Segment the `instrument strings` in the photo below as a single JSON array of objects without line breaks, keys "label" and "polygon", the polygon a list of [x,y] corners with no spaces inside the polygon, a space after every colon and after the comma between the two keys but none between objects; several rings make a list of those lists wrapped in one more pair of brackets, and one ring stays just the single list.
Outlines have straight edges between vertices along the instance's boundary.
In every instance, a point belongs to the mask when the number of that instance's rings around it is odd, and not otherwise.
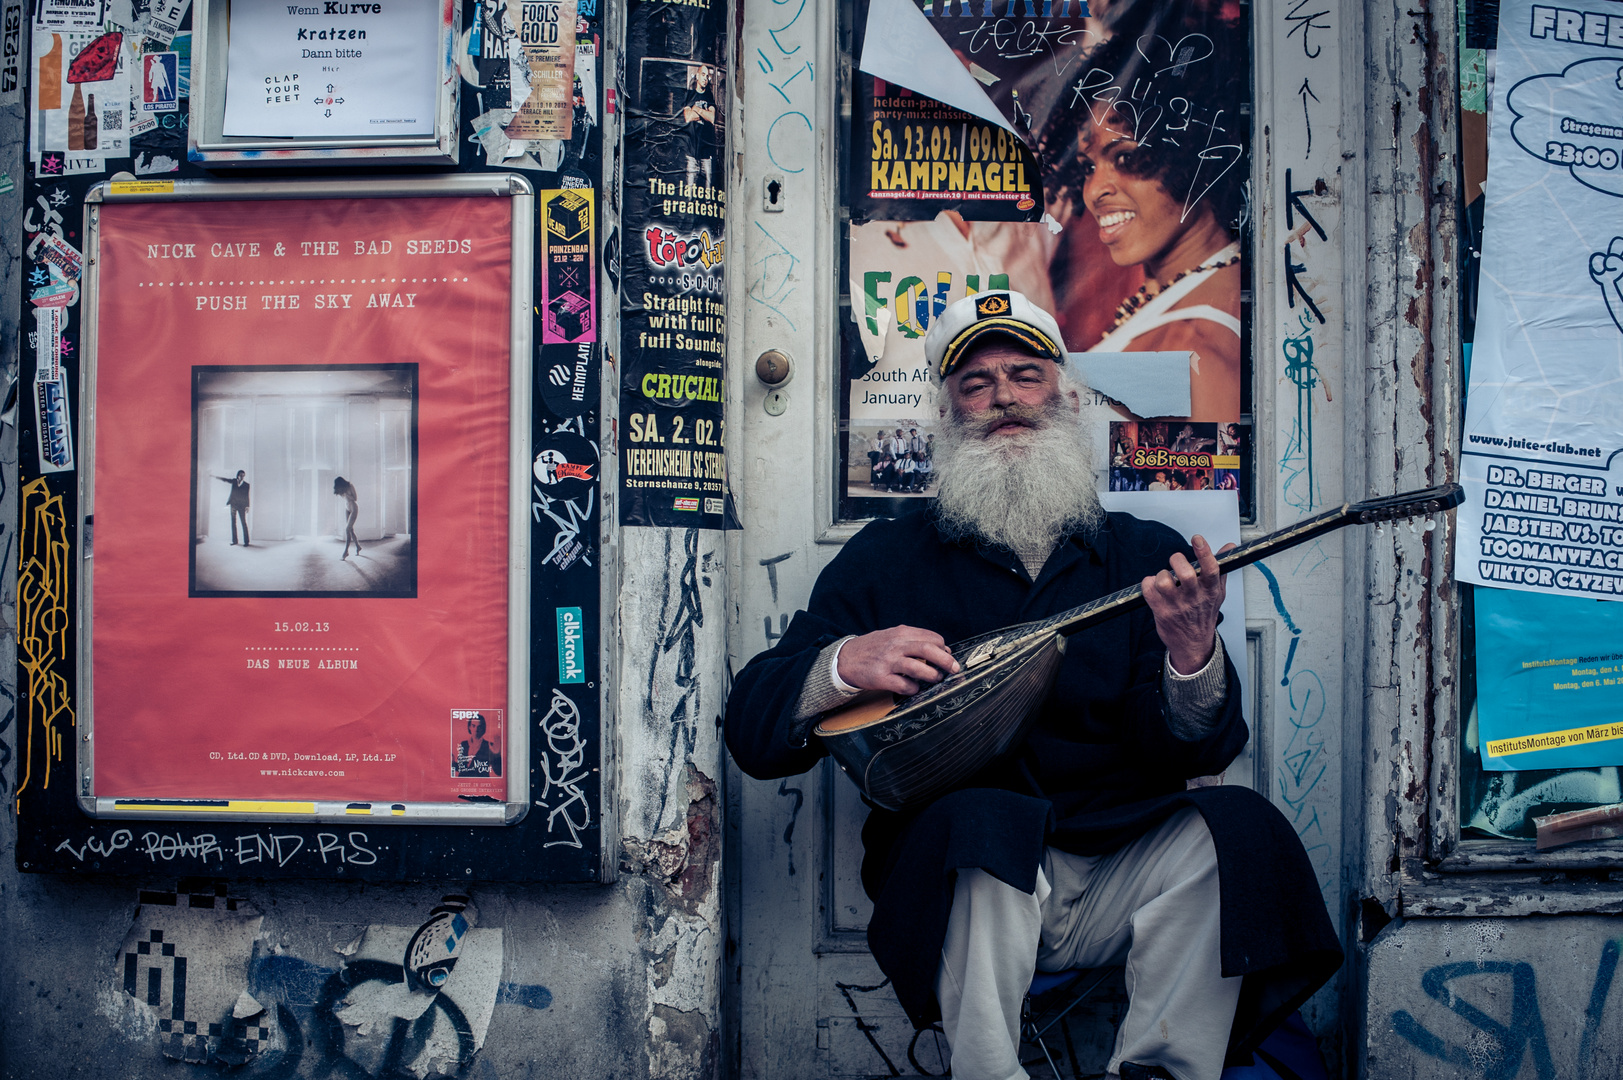
[{"label": "instrument strings", "polygon": [[[921,704],[954,692],[984,664],[1054,634],[1069,635],[1145,603],[1141,585],[1132,585],[1043,619],[980,635],[952,645],[962,670],[911,695],[896,699],[895,708]],[[1381,520],[1422,509],[1432,511],[1453,505],[1459,500],[1440,488],[1356,504],[1345,504],[1273,533],[1255,539],[1217,557],[1220,574],[1243,567],[1312,538],[1358,520]]]}]

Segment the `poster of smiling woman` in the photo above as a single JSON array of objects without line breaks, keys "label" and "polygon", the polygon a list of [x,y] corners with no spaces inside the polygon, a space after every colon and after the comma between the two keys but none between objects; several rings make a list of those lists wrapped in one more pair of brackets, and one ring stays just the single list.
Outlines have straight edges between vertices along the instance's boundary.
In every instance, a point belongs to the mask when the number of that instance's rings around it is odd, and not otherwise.
[{"label": "poster of smiling woman", "polygon": [[[850,291],[854,324],[848,340],[848,494],[865,498],[928,491],[873,474],[874,433],[917,424],[925,436],[940,421],[934,386],[924,368],[922,341],[932,319],[953,301],[982,289],[1014,287],[1054,314],[1072,354],[1088,353],[1132,382],[1135,373],[1187,372],[1189,406],[1176,416],[1140,415],[1128,401],[1095,396],[1100,418],[1090,421],[1101,453],[1132,440],[1132,454],[1174,455],[1173,439],[1201,441],[1196,465],[1158,481],[1172,490],[1198,490],[1242,475],[1242,290],[1245,272],[1242,232],[1249,170],[1248,131],[1241,111],[1249,88],[1249,38],[1240,6],[1204,0],[1118,0],[1084,5],[1059,0],[1023,17],[945,0],[873,0],[858,22],[884,50],[862,48],[851,169]],[[1141,491],[1156,481],[1153,471],[1129,467],[1108,473],[1112,488]],[[1167,446],[1138,445],[1161,430],[1168,433]]]}]

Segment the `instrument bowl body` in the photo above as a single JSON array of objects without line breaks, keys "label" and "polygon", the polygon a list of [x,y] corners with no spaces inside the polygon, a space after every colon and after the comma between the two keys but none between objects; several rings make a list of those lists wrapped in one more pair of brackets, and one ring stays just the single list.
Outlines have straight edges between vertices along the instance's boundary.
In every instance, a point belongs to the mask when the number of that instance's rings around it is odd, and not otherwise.
[{"label": "instrument bowl body", "polygon": [[943,683],[939,693],[922,694],[867,725],[835,731],[813,728],[834,758],[870,800],[884,809],[897,810],[928,802],[948,792],[1023,740],[1054,680],[1064,651],[1064,637],[1053,634]]}]

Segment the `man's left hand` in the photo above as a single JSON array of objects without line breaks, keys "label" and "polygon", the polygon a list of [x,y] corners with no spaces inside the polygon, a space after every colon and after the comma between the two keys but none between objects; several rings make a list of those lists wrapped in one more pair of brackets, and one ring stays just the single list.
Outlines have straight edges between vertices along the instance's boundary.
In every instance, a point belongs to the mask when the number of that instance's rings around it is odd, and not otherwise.
[{"label": "man's left hand", "polygon": [[[1157,632],[1167,649],[1168,658],[1176,672],[1187,675],[1200,671],[1213,656],[1216,628],[1226,589],[1224,577],[1219,571],[1215,554],[1202,536],[1196,534],[1191,541],[1199,570],[1180,552],[1172,555],[1169,568],[1143,580],[1142,587],[1148,605],[1153,615]],[[1221,550],[1226,552],[1236,546],[1230,543]]]}]

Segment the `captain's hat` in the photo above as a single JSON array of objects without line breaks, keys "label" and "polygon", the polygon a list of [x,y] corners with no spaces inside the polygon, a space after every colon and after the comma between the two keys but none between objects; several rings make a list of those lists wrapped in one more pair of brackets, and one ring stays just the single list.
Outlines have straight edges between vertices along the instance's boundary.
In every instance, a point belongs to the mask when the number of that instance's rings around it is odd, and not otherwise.
[{"label": "captain's hat", "polygon": [[930,369],[937,379],[945,380],[969,354],[974,344],[989,336],[1003,336],[1035,355],[1064,364],[1066,349],[1058,326],[1053,316],[1033,303],[1022,293],[1010,290],[992,290],[967,296],[946,307],[933,321],[925,337],[924,346]]}]

